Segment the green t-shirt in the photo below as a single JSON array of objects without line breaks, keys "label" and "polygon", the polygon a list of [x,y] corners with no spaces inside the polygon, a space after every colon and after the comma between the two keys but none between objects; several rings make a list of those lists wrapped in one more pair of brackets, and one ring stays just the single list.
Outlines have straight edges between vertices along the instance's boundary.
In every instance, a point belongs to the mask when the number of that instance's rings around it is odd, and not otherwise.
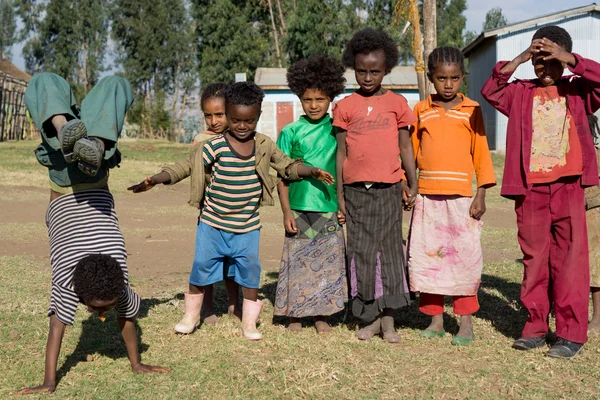
[{"label": "green t-shirt", "polygon": [[[321,121],[313,121],[302,115],[299,120],[288,125],[283,128],[277,140],[277,146],[287,155],[293,159],[301,159],[304,164],[323,169],[336,176],[336,159],[337,143],[331,117],[327,114]],[[307,177],[303,180],[290,182],[289,187],[289,200],[291,209],[301,211],[324,212],[336,212],[338,208],[336,193],[336,184],[328,186],[325,183],[311,177]]]}]

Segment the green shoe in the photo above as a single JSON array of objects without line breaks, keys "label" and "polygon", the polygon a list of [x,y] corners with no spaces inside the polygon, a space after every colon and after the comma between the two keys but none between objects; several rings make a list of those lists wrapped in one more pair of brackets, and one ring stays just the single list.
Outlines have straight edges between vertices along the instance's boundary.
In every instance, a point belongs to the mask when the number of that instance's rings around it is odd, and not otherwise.
[{"label": "green shoe", "polygon": [[444,337],[446,333],[444,330],[440,331],[435,331],[430,329],[426,329],[422,331],[421,331],[419,335],[421,337],[429,339],[440,337]]},{"label": "green shoe", "polygon": [[468,338],[459,336],[454,336],[451,342],[452,345],[462,346],[466,346],[471,345],[475,338],[475,335],[473,334],[472,338]]}]

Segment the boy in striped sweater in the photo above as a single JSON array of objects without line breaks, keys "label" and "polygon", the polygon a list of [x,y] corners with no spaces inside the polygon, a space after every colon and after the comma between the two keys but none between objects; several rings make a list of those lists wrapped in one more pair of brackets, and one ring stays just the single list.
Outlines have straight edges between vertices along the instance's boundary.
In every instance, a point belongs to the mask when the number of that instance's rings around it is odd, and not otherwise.
[{"label": "boy in striped sweater", "polygon": [[189,160],[183,160],[165,168],[161,172],[130,188],[135,193],[145,191],[160,183],[173,184],[191,175],[191,204],[201,209],[198,223],[195,255],[189,282],[189,290],[185,295],[185,316],[175,327],[176,333],[191,334],[200,323],[200,314],[205,287],[223,280],[226,274],[242,287],[243,300],[242,315],[242,332],[248,340],[260,340],[263,335],[255,328],[263,303],[257,298],[261,270],[258,252],[261,225],[258,210],[260,205],[274,205],[273,194],[275,183],[268,170],[272,167],[282,179],[293,180],[311,176],[328,184],[335,182],[331,174],[318,168],[307,166],[291,159],[281,152],[270,138],[255,131],[261,112],[261,105],[265,93],[253,82],[238,82],[225,91],[226,111],[228,128],[223,134],[201,143],[193,149]]}]

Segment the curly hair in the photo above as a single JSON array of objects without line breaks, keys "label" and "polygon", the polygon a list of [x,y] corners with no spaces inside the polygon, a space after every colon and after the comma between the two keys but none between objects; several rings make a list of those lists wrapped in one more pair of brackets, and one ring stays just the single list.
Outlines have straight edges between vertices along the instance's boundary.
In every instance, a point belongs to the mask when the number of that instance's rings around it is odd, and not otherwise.
[{"label": "curly hair", "polygon": [[465,73],[464,57],[461,50],[457,48],[448,46],[442,46],[434,49],[430,54],[428,58],[427,71],[427,75],[431,78],[436,68],[444,64],[453,64],[457,65],[460,69],[463,76]]},{"label": "curly hair", "polygon": [[108,255],[102,254],[92,254],[83,258],[76,264],[73,277],[73,284],[75,293],[86,302],[90,300],[112,300],[121,296],[126,289],[126,285],[122,269],[117,260]]},{"label": "curly hair", "polygon": [[392,68],[398,64],[399,56],[399,52],[395,42],[386,32],[369,28],[364,28],[356,33],[346,44],[343,52],[342,59],[344,66],[355,69],[355,58],[357,54],[368,54],[380,50],[384,51],[385,59],[386,74],[390,72]]},{"label": "curly hair", "polygon": [[201,95],[200,103],[202,108],[205,101],[209,99],[214,97],[219,98],[224,98],[224,92],[228,89],[229,85],[225,83],[217,82],[219,83],[213,83],[206,86]]},{"label": "curly hair", "polygon": [[551,26],[546,26],[539,29],[533,34],[532,40],[546,38],[557,44],[563,48],[567,52],[572,52],[572,39],[570,35],[564,28],[553,25],[549,25]]},{"label": "curly hair", "polygon": [[308,58],[297,61],[288,69],[286,76],[290,90],[300,98],[307,89],[318,89],[322,91],[332,100],[338,95],[344,92],[346,80],[344,76],[345,69],[338,61],[327,55],[313,55]]},{"label": "curly hair", "polygon": [[226,107],[230,105],[243,105],[248,106],[257,104],[260,106],[264,97],[264,93],[261,88],[252,82],[247,81],[245,82],[238,82],[233,84],[226,89],[224,93]]}]

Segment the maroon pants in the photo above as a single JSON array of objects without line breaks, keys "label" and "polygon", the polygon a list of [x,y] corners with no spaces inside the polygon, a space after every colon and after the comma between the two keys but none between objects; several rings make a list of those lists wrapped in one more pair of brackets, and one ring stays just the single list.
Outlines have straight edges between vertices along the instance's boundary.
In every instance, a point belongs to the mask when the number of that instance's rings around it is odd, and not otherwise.
[{"label": "maroon pants", "polygon": [[561,338],[578,343],[587,342],[589,277],[589,261],[584,196],[584,192],[578,177],[568,177],[549,184],[534,185],[525,195],[518,198],[515,205],[518,229],[518,238],[524,257],[524,275],[521,290],[521,301],[530,314],[522,333],[522,337],[528,338],[544,336],[548,331],[548,319],[552,301],[556,320],[556,335]]}]

